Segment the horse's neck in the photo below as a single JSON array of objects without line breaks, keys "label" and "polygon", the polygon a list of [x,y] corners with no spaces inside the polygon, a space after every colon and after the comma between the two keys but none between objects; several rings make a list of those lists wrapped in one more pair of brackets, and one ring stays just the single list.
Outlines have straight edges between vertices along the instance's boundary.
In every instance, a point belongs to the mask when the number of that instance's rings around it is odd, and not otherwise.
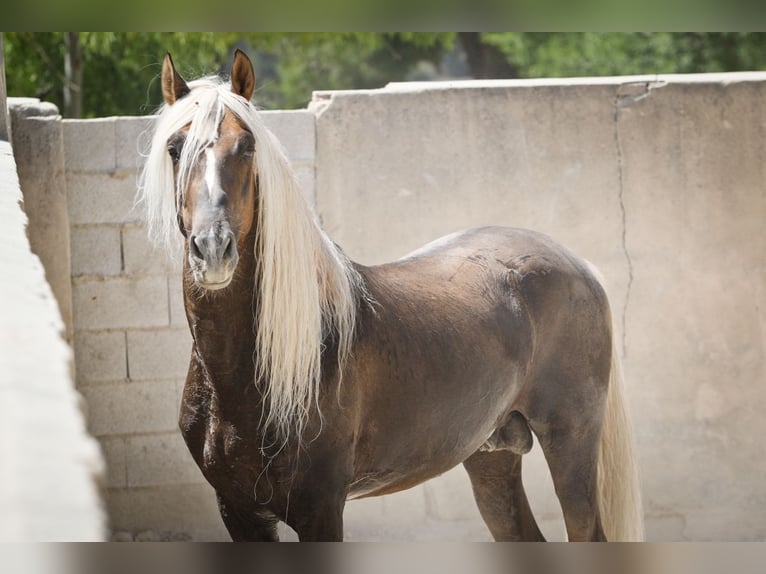
[{"label": "horse's neck", "polygon": [[186,257],[183,274],[184,296],[187,317],[199,360],[213,385],[217,387],[224,387],[252,385],[254,380],[253,354],[255,350],[254,318],[255,292],[255,264],[253,250],[252,246],[240,250],[240,259],[237,271],[230,285],[220,292],[206,293],[194,284]]}]

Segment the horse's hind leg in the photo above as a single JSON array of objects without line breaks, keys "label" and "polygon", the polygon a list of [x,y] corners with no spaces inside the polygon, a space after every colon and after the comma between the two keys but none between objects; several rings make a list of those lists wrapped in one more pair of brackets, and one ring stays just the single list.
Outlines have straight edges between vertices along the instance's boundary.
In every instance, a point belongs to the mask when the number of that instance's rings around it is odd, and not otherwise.
[{"label": "horse's hind leg", "polygon": [[471,481],[476,502],[482,517],[496,541],[541,541],[545,540],[532,514],[522,483],[521,460],[522,456],[508,450],[496,450],[491,452],[477,451],[463,463]]},{"label": "horse's hind leg", "polygon": [[606,541],[601,522],[597,499],[597,483],[596,474],[601,421],[592,419],[566,423],[559,422],[549,426],[536,427],[533,420],[531,424],[537,436],[550,470],[555,490],[561,506],[569,541]]}]

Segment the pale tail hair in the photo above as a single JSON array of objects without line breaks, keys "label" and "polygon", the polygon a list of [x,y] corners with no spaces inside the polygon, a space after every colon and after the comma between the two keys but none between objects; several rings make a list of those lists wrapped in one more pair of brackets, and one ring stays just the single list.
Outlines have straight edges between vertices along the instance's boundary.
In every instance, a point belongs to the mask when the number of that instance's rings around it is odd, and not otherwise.
[{"label": "pale tail hair", "polygon": [[[151,146],[139,184],[139,200],[145,204],[149,235],[156,242],[178,255],[182,243],[176,220],[176,199],[183,191],[186,179],[199,155],[217,136],[218,128],[226,107],[245,124],[255,137],[254,167],[258,180],[257,233],[255,245],[257,306],[255,314],[256,346],[254,360],[257,385],[264,382],[268,411],[262,425],[274,431],[278,442],[284,443],[293,436],[300,442],[309,413],[318,406],[323,344],[333,336],[338,349],[339,373],[350,353],[354,335],[358,299],[365,290],[360,276],[342,252],[321,229],[289,164],[281,144],[265,126],[262,117],[251,104],[232,92],[228,83],[214,77],[189,82],[190,94],[161,110],[156,122]],[[174,189],[173,167],[167,151],[167,138],[188,124],[192,124],[179,160],[178,188]]]},{"label": "pale tail hair", "polygon": [[[623,373],[618,347],[616,343],[618,339],[613,331],[612,336],[612,354],[610,376],[604,419],[601,435],[597,467],[597,497],[603,529],[608,541],[644,541],[644,524],[642,500],[632,427],[623,394]],[[604,282],[600,273],[592,264],[588,263],[591,271],[603,286]]]}]

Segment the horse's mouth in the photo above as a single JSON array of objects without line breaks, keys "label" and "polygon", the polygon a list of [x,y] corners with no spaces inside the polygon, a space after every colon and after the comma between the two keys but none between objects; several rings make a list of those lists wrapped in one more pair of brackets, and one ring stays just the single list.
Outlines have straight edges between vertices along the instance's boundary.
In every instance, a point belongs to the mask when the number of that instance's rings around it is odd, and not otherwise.
[{"label": "horse's mouth", "polygon": [[195,283],[200,287],[209,291],[214,291],[221,290],[229,286],[233,279],[234,273],[219,272],[213,273],[208,270],[203,271],[192,269],[192,276]]},{"label": "horse's mouth", "polygon": [[193,280],[200,287],[208,291],[214,291],[221,290],[229,286],[234,277],[237,260],[235,256],[235,259],[223,265],[210,265],[206,262],[194,261],[190,261]]},{"label": "horse's mouth", "polygon": [[197,279],[196,281],[199,286],[207,290],[211,291],[220,290],[226,288],[231,282],[234,276],[232,275],[226,279],[222,281],[216,282],[207,281],[203,279]]}]

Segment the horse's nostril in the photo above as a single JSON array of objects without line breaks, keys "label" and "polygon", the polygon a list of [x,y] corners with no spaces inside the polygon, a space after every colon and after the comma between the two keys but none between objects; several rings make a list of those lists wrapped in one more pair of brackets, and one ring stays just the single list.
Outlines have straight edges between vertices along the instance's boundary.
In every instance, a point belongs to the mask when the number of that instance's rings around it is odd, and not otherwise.
[{"label": "horse's nostril", "polygon": [[189,248],[191,256],[197,259],[203,259],[201,251],[197,243],[198,237],[195,235],[190,238],[189,243]]},{"label": "horse's nostril", "polygon": [[226,237],[225,241],[224,239],[223,259],[230,259],[233,255],[233,242],[231,241],[231,237]]}]

